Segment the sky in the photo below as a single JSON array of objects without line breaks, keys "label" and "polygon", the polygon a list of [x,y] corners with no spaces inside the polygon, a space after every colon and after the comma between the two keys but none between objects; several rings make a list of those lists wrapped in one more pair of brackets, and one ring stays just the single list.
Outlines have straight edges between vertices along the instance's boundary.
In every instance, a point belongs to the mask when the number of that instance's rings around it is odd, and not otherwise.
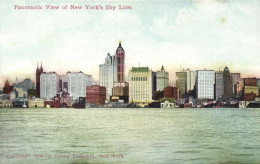
[{"label": "sky", "polygon": [[[42,62],[44,71],[54,71],[60,74],[64,74],[68,71],[81,71],[92,76],[98,83],[99,64],[103,64],[107,53],[114,55],[120,40],[125,51],[126,78],[129,70],[133,66],[147,66],[154,71],[159,71],[162,65],[170,73],[170,82],[175,83],[175,72],[188,68],[192,70],[204,69],[223,70],[227,65],[231,72],[240,72],[243,77],[260,77],[260,0],[203,0],[143,1],[125,0],[119,1],[77,0],[0,0],[0,88],[2,88],[5,80],[15,82],[16,76],[20,82],[25,78],[30,78],[35,82],[35,72],[38,62]],[[100,5],[104,7],[108,5],[122,5],[131,6],[133,10],[88,10],[84,8],[80,10],[46,10],[44,5],[62,5]],[[42,5],[45,10],[14,10],[14,5]]]}]

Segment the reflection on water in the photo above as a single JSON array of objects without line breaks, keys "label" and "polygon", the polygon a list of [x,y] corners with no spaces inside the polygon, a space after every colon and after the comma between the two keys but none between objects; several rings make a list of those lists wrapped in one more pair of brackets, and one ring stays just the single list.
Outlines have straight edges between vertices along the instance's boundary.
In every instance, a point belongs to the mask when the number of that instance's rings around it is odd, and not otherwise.
[{"label": "reflection on water", "polygon": [[31,163],[37,161],[43,163],[91,163],[95,162],[100,163],[111,163],[115,162],[126,163],[238,163],[260,163],[260,109],[0,109],[0,163]]}]

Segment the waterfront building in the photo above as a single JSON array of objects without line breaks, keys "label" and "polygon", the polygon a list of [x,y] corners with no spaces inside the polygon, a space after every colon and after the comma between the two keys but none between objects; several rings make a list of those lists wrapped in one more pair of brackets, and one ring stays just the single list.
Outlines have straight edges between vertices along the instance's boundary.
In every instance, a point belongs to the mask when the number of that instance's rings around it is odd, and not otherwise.
[{"label": "waterfront building", "polygon": [[125,56],[125,52],[122,46],[121,45],[121,41],[119,41],[119,45],[116,51],[116,55],[117,67],[117,82],[119,82],[123,83],[124,81],[124,66]]},{"label": "waterfront building", "polygon": [[185,72],[176,72],[176,86],[179,90],[180,94],[179,93],[180,97],[181,97],[185,96],[187,92],[187,73]]},{"label": "waterfront building", "polygon": [[215,78],[214,71],[212,70],[197,70],[196,87],[196,92],[197,98],[202,99],[214,99],[214,92]]},{"label": "waterfront building", "polygon": [[224,85],[223,72],[221,71],[216,71],[215,74],[215,98],[216,100],[220,100],[224,94]]},{"label": "waterfront building", "polygon": [[169,84],[169,73],[165,71],[164,66],[162,66],[160,71],[156,72],[156,91],[163,91],[165,87],[167,87]]},{"label": "waterfront building", "polygon": [[233,88],[232,81],[232,77],[228,68],[229,67],[225,67],[223,72],[224,88],[224,94],[223,96],[227,98],[228,97],[232,96],[233,94]]},{"label": "waterfront building", "polygon": [[179,98],[179,91],[177,87],[173,87],[169,86],[165,88],[164,89],[164,97],[167,98],[174,98],[176,100],[180,99]]},{"label": "waterfront building", "polygon": [[87,86],[86,89],[86,103],[91,104],[103,105],[105,104],[106,96],[106,88],[98,85],[93,85],[91,86]]},{"label": "waterfront building", "polygon": [[13,91],[13,86],[10,85],[8,80],[6,80],[5,83],[3,90],[3,91],[4,94],[8,94]]},{"label": "waterfront building", "polygon": [[152,80],[153,82],[152,75],[152,71],[147,67],[132,67],[132,68],[129,72],[129,102],[139,104],[137,105],[143,106],[147,105],[152,102]]},{"label": "waterfront building", "polygon": [[38,64],[37,62],[36,76],[36,97],[40,98],[41,97],[40,94],[41,90],[40,92],[40,77],[43,72],[42,64],[41,62],[41,66],[39,69]]},{"label": "waterfront building", "polygon": [[110,96],[112,96],[112,89],[114,85],[114,81],[115,83],[117,80],[117,65],[116,58],[115,56],[111,56],[108,52],[106,59],[105,57],[105,63],[100,65],[99,66],[99,85],[105,87],[106,89],[106,100],[108,101],[110,100]]},{"label": "waterfront building", "polygon": [[86,95],[86,86],[91,86],[92,82],[92,77],[91,75],[87,75],[80,71],[81,72],[67,72],[66,77],[67,75],[68,92],[69,94],[70,92],[71,99],[74,100],[78,99],[80,97],[85,97]]},{"label": "waterfront building", "polygon": [[50,100],[54,98],[55,95],[56,97],[57,91],[57,85],[58,77],[56,73],[54,72],[47,73],[43,72],[40,77],[40,98]]},{"label": "waterfront building", "polygon": [[194,89],[196,82],[196,71],[191,71],[190,69],[187,69],[183,71],[186,72],[187,77],[186,84],[187,86],[186,87],[187,93],[192,92]]},{"label": "waterfront building", "polygon": [[122,82],[118,82],[114,83],[114,86],[112,90],[112,95],[114,96],[111,96],[110,101],[113,102],[118,102],[120,100],[124,101],[125,103],[129,102],[129,84],[127,82],[121,83]]},{"label": "waterfront building", "polygon": [[12,108],[13,106],[12,101],[8,100],[0,100],[0,108]]},{"label": "waterfront building", "polygon": [[44,106],[44,99],[34,98],[36,99],[28,99],[28,108],[43,108]]}]

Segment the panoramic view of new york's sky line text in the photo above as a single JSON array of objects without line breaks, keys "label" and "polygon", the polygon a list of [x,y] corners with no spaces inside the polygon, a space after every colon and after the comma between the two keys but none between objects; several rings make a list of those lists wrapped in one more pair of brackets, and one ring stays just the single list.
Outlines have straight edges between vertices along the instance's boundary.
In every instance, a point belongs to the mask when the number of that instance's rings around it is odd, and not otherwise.
[{"label": "panoramic view of new york's sky line text", "polygon": [[[170,74],[170,82],[175,83],[175,73],[183,68],[188,68],[192,70],[205,69],[221,70],[227,65],[232,72],[240,72],[243,77],[259,77],[260,67],[259,69],[260,53],[259,40],[260,36],[259,27],[260,23],[258,18],[260,5],[258,1],[248,1],[247,3],[239,1],[209,1],[205,2],[199,1],[176,1],[163,3],[159,1],[147,2],[133,2],[125,1],[134,8],[130,11],[87,11],[46,11],[42,12],[28,11],[18,11],[13,9],[13,2],[6,2],[1,6],[0,59],[1,86],[3,86],[5,79],[9,78],[12,83],[18,77],[22,79],[27,77],[34,79],[35,66],[37,62],[43,62],[46,71],[55,71],[60,74],[64,74],[68,71],[82,71],[87,74],[91,74],[96,81],[98,81],[98,65],[103,63],[107,53],[114,55],[119,40],[121,40],[125,50],[126,60],[126,76],[131,66],[147,66],[156,72],[163,65]],[[105,5],[107,2],[92,2],[90,3]],[[109,2],[113,5],[118,5],[120,2]],[[38,2],[26,2],[31,5]],[[53,5],[61,3],[53,1]],[[73,2],[82,4],[84,2]],[[17,4],[22,3],[16,0]]]}]

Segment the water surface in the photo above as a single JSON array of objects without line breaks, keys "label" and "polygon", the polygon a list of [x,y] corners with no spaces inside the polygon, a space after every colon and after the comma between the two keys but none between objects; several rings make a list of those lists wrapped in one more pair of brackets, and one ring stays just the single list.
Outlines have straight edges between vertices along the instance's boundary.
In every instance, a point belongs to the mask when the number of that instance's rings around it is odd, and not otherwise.
[{"label": "water surface", "polygon": [[37,162],[46,163],[153,163],[260,163],[260,109],[68,109],[2,109],[0,111],[0,163],[33,163]]}]

